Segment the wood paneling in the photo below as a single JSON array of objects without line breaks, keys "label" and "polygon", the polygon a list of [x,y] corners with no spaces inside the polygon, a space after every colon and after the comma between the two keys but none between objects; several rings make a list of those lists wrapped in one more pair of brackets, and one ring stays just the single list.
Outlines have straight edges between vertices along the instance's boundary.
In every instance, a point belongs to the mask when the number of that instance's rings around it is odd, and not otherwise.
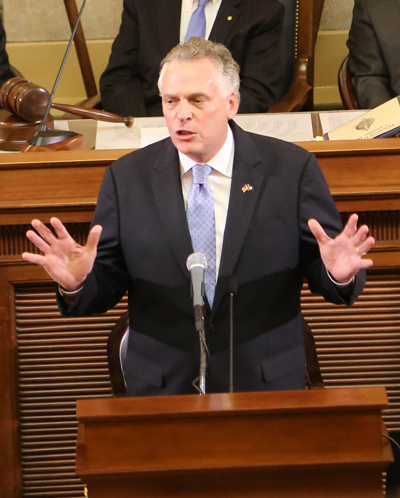
[{"label": "wood paneling", "polygon": [[302,293],[302,311],[314,334],[323,381],[326,387],[386,386],[390,407],[384,411],[383,416],[387,429],[391,431],[400,431],[400,275],[396,276],[389,274],[375,274],[370,272],[365,291],[351,308],[331,305],[319,297],[311,294],[306,286]]},{"label": "wood paneling", "polygon": [[112,396],[106,354],[106,343],[109,332],[119,317],[126,309],[126,298],[117,307],[101,317],[79,318],[61,318],[56,303],[53,283],[40,286],[17,285],[15,289],[15,312],[18,367],[18,399],[22,481],[22,496],[27,497],[83,497],[83,485],[75,473],[76,433],[77,435],[76,399]]}]

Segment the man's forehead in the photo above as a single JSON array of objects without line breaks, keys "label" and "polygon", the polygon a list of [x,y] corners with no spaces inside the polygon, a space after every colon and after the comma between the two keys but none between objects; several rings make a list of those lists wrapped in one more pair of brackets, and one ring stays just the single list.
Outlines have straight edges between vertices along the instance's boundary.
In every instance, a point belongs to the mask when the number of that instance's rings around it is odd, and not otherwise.
[{"label": "man's forehead", "polygon": [[218,74],[218,70],[215,64],[210,59],[204,58],[205,59],[185,60],[174,60],[169,63],[166,68],[165,71],[170,74],[179,73],[186,73],[198,71],[209,71],[212,73]]},{"label": "man's forehead", "polygon": [[[162,74],[163,93],[170,92],[172,88],[185,87],[189,90],[188,85],[192,88],[189,92],[205,90],[204,85],[218,85],[220,77],[219,73],[215,65],[208,59],[200,59],[202,60],[184,61],[175,60],[168,64],[163,75]],[[199,90],[194,90],[197,86]]]}]

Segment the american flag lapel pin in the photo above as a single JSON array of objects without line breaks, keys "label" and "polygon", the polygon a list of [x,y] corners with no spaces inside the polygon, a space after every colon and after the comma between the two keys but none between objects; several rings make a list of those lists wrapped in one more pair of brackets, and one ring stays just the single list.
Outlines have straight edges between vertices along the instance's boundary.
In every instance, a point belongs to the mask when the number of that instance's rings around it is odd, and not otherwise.
[{"label": "american flag lapel pin", "polygon": [[254,187],[249,184],[245,184],[242,188],[242,192],[245,193],[249,191],[253,190]]}]

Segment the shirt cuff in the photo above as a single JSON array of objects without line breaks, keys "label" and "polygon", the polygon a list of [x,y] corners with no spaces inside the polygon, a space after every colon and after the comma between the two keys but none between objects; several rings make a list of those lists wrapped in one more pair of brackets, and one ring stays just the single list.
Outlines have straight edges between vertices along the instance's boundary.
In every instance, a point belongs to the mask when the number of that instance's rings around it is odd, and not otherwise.
[{"label": "shirt cuff", "polygon": [[332,276],[328,270],[326,270],[329,278],[337,287],[347,287],[353,284],[355,279],[354,275],[349,281],[342,283],[337,282]]},{"label": "shirt cuff", "polygon": [[73,304],[80,291],[83,289],[83,285],[78,289],[74,291],[67,291],[60,286],[59,284],[58,286],[58,290],[64,301],[67,305],[69,305]]}]

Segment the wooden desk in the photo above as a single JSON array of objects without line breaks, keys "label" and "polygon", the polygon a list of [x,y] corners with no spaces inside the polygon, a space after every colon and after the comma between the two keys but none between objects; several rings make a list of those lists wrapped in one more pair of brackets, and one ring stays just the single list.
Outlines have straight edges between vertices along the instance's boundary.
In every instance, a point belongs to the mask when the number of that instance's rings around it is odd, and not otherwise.
[{"label": "wooden desk", "polygon": [[[43,270],[24,263],[19,255],[25,250],[33,250],[24,235],[32,218],[37,217],[47,222],[54,214],[64,221],[76,240],[84,242],[105,167],[129,151],[75,151],[43,154],[1,154],[0,159],[0,427],[1,455],[0,493],[2,497],[37,496],[82,496],[82,485],[74,472],[76,431],[75,404],[76,398],[111,396],[105,352],[106,337],[113,324],[126,308],[126,301],[101,317],[65,319],[59,316],[54,297],[54,287]],[[300,144],[317,155],[339,210],[346,217],[355,210],[369,226],[377,242],[372,254],[375,264],[369,273],[367,288],[353,308],[349,309],[330,305],[304,288],[302,296],[303,312],[315,335],[324,382],[327,387],[386,385],[390,405],[384,412],[384,420],[389,430],[400,430],[400,262],[400,138],[354,142],[317,142]]]}]

